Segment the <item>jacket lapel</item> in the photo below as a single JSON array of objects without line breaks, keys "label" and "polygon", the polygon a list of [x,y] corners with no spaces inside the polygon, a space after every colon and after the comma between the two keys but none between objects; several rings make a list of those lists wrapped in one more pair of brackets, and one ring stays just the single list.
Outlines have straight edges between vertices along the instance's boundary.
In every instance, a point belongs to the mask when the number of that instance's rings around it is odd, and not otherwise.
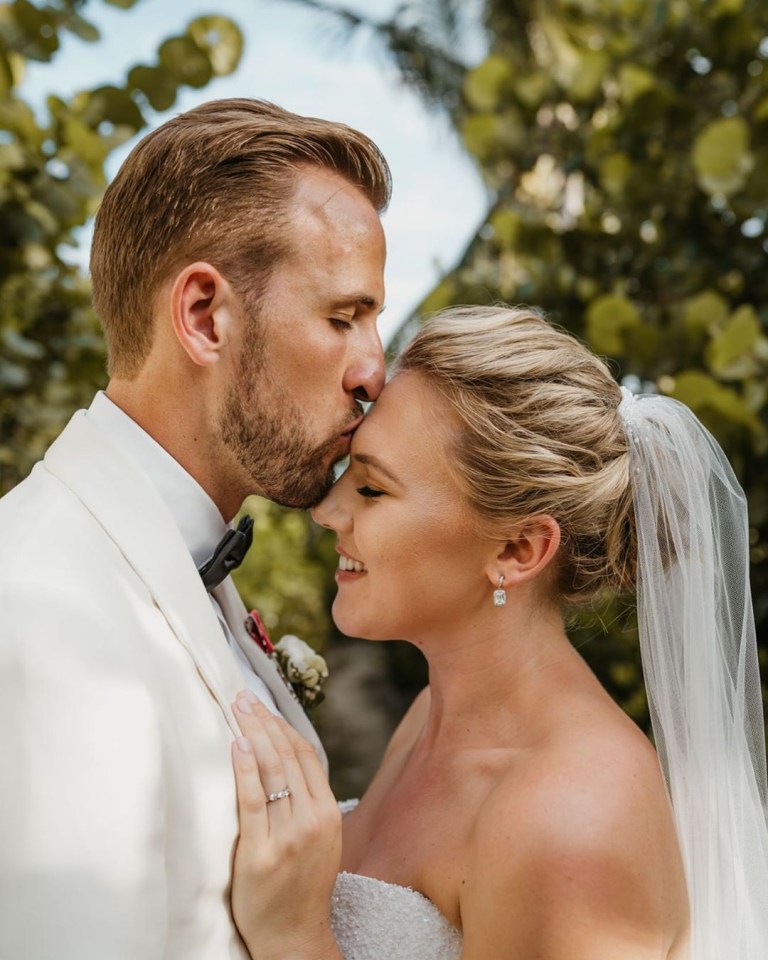
[{"label": "jacket lapel", "polygon": [[149,480],[87,417],[84,411],[78,411],[45,455],[44,466],[74,493],[110,537],[146,587],[176,636],[191,656],[203,680],[220,707],[234,735],[239,736],[240,732],[230,706],[235,694],[243,685],[241,672],[230,650],[186,544],[161,499]]},{"label": "jacket lapel", "polygon": [[213,592],[221,607],[223,613],[233,635],[256,672],[268,687],[274,698],[277,706],[284,718],[306,739],[313,745],[327,773],[328,767],[326,755],[315,729],[301,706],[294,698],[272,661],[259,647],[245,628],[247,611],[231,578],[227,577]]}]

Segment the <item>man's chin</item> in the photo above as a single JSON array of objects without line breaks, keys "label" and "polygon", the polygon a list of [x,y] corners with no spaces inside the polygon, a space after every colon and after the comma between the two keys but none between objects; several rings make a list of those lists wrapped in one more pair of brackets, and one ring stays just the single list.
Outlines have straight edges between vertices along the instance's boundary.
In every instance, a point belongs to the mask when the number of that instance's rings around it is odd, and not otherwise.
[{"label": "man's chin", "polygon": [[312,486],[306,483],[301,485],[263,493],[266,498],[281,506],[294,509],[310,509],[318,505],[326,496],[335,482],[335,475],[332,469],[325,477]]}]

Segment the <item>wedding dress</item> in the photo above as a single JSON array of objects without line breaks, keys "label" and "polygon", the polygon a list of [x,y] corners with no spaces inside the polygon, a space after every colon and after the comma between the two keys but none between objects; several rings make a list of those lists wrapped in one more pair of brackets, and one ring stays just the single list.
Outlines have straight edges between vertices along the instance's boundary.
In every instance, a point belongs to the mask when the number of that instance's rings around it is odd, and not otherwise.
[{"label": "wedding dress", "polygon": [[[338,875],[332,902],[332,925],[337,942],[345,960],[459,960],[462,948],[462,939],[459,932],[428,898],[413,889],[353,873],[343,872]],[[341,803],[342,812],[348,812],[356,806],[357,800]]]}]

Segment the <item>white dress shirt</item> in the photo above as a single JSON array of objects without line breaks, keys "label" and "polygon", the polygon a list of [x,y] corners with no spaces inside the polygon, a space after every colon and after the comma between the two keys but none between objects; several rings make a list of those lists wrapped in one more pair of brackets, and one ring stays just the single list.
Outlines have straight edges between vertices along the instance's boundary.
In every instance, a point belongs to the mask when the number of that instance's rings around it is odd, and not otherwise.
[{"label": "white dress shirt", "polygon": [[[160,445],[101,391],[94,398],[86,414],[96,426],[113,439],[115,443],[146,475],[157,491],[177,526],[196,566],[200,567],[213,553],[220,540],[231,526],[226,524],[214,502],[192,476]],[[274,714],[279,715],[274,699],[266,685],[255,672],[232,633],[214,596],[209,593],[210,600],[232,652],[241,668],[245,684]]]}]

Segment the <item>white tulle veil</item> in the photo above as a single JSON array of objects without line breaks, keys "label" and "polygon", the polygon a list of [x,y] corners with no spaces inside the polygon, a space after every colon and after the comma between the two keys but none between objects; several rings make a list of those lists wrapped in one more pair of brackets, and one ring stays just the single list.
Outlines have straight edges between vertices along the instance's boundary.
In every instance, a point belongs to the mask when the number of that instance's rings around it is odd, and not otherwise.
[{"label": "white tulle veil", "polygon": [[671,798],[687,880],[691,910],[691,960],[768,960],[768,846],[766,760],[754,620],[749,586],[748,527],[745,497],[718,443],[685,406],[669,398],[653,395],[635,396],[625,388],[619,410],[628,437],[639,554],[637,599],[642,660],[655,741]]}]

